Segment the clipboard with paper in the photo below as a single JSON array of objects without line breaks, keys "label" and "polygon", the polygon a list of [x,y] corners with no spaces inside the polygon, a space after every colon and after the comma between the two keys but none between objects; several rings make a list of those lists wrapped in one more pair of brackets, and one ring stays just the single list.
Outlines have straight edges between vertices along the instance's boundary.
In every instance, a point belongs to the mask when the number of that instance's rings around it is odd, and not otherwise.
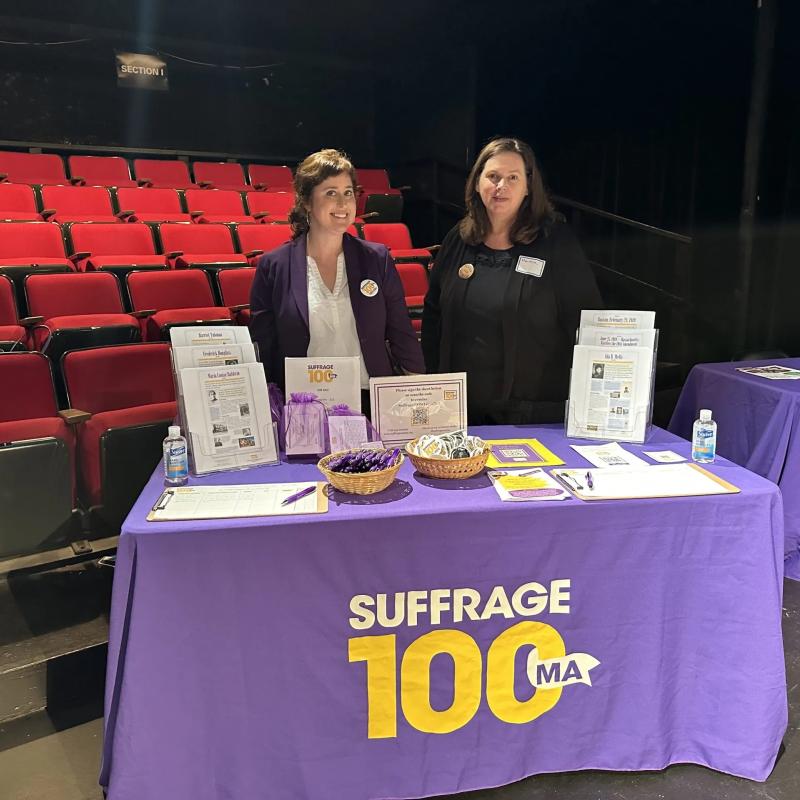
[{"label": "clipboard with paper", "polygon": [[[328,512],[328,499],[324,482],[288,483],[177,487],[165,489],[152,508],[147,517],[148,521],[170,521],[244,518],[266,516],[315,514]],[[313,492],[305,493],[297,489],[314,488]],[[296,496],[297,501],[286,504],[287,500],[291,501]]]},{"label": "clipboard with paper", "polygon": [[555,469],[550,472],[579,499],[590,501],[602,500],[660,498],[731,494],[740,493],[739,488],[696,464],[679,463],[651,465],[646,468],[629,468]]}]

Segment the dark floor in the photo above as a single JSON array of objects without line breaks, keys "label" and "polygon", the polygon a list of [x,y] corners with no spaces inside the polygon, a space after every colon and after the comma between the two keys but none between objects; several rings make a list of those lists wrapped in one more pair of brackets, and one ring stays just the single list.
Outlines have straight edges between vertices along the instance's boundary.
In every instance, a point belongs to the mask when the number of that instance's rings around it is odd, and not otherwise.
[{"label": "dark floor", "polygon": [[[565,800],[750,800],[798,800],[800,796],[800,600],[800,583],[786,581],[783,621],[789,696],[789,726],[784,739],[785,749],[768,781],[763,784],[735,778],[692,765],[674,766],[659,773],[619,773],[585,772],[533,777],[506,787],[451,796],[455,800],[526,800],[559,798]],[[88,701],[81,707],[41,713],[16,722],[0,725],[0,800],[101,800],[102,796],[97,784],[102,736],[101,704],[97,692],[88,690]]]}]

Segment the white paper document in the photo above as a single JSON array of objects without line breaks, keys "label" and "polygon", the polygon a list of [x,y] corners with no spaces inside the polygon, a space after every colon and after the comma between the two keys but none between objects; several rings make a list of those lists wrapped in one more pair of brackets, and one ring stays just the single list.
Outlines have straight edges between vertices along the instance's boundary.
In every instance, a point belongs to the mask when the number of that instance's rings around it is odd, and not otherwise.
[{"label": "white paper document", "polygon": [[[247,517],[323,513],[327,511],[328,499],[322,482],[307,482],[303,483],[284,483],[217,486],[188,486],[165,489],[148,516],[148,521],[162,521],[239,518]],[[306,488],[317,489],[283,506],[284,501]]]},{"label": "white paper document", "polygon": [[673,451],[667,450],[662,451],[643,451],[644,455],[660,463],[678,463],[687,461],[686,458]]},{"label": "white paper document", "polygon": [[570,445],[574,450],[591,463],[598,468],[640,467],[650,467],[647,462],[622,448],[617,441],[600,445]]},{"label": "white paper document", "polygon": [[737,370],[745,373],[772,380],[793,380],[800,379],[800,370],[780,365],[770,365],[766,366],[743,368],[737,368]]},{"label": "white paper document", "polygon": [[254,363],[210,368],[187,368],[180,371],[180,381],[183,391],[181,403],[195,474],[260,464],[277,463],[278,456],[272,424],[266,380],[261,363]]},{"label": "white paper document", "polygon": [[647,347],[651,349],[655,349],[657,333],[655,329],[629,330],[621,328],[609,328],[598,326],[587,326],[579,329],[577,344],[590,345],[606,348],[635,347]]},{"label": "white paper document", "polygon": [[192,345],[217,345],[250,344],[251,340],[248,328],[244,326],[225,325],[211,326],[177,326],[170,329],[170,339],[173,347],[180,347]]},{"label": "white paper document", "polygon": [[594,326],[635,330],[653,328],[655,323],[655,311],[609,310],[582,310],[580,321],[580,327]]},{"label": "white paper document", "polygon": [[242,344],[220,345],[198,345],[174,347],[172,351],[175,368],[179,371],[185,368],[212,367],[236,365],[256,362],[255,350],[252,342]]},{"label": "white paper document", "polygon": [[567,426],[567,436],[579,438],[598,438],[637,442],[644,442],[649,414],[653,351],[648,348],[603,348],[585,345],[575,345],[573,356]]},{"label": "white paper document", "polygon": [[467,381],[466,372],[370,378],[372,421],[386,447],[402,445],[424,434],[436,435],[467,428]]},{"label": "white paper document", "polygon": [[345,404],[355,411],[361,412],[360,358],[356,356],[352,357],[323,357],[315,356],[308,358],[298,358],[288,357],[284,359],[286,395],[287,399],[294,393],[302,392],[314,393],[327,409],[331,409],[334,405]]},{"label": "white paper document", "polygon": [[727,494],[740,492],[738,488],[695,464],[662,464],[652,465],[646,469],[637,468],[629,469],[555,469],[550,472],[561,480],[575,495],[584,500],[597,500],[672,497]]}]

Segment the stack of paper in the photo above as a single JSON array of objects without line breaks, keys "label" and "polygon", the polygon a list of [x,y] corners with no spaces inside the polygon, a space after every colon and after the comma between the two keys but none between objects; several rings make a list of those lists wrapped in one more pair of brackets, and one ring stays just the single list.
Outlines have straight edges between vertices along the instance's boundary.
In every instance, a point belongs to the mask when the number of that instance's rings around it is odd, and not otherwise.
[{"label": "stack of paper", "polygon": [[277,463],[279,459],[271,417],[267,386],[263,366],[257,361],[247,328],[236,326],[194,326],[173,328],[170,333],[173,347],[172,353],[179,407],[189,446],[189,455],[196,475],[260,464]]},{"label": "stack of paper", "polygon": [[654,328],[655,311],[585,311],[581,315],[581,325],[574,350],[567,424],[567,436],[644,442],[650,418],[653,374],[657,344],[657,332]]}]

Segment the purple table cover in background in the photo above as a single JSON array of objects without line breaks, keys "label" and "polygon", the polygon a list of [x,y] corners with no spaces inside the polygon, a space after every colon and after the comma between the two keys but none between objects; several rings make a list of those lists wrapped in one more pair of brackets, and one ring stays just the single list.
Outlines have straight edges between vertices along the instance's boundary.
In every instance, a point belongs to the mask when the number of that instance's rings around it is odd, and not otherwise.
[{"label": "purple table cover in background", "polygon": [[[484,475],[465,481],[435,481],[417,475],[407,460],[394,486],[369,499],[335,493],[326,516],[149,524],[144,518],[163,487],[156,473],[125,523],[118,550],[111,618],[102,781],[111,800],[267,800],[356,800],[421,797],[505,784],[536,773],[586,769],[655,771],[675,762],[692,762],[760,781],[771,771],[788,720],[781,624],[783,519],[780,494],[774,484],[720,459],[711,470],[743,489],[739,495],[610,502],[501,503]],[[585,682],[565,685],[554,707],[524,725],[501,721],[487,701],[490,646],[521,621],[551,625],[563,639],[566,652],[598,660]],[[524,583],[569,579],[569,614],[553,606],[536,616],[453,622],[445,612],[437,626],[424,613],[414,626],[351,628],[353,595],[472,587],[486,599],[496,585],[512,591]],[[402,655],[425,635],[448,628],[475,654],[483,672],[458,677],[481,694],[475,715],[450,733],[423,733],[408,722],[411,701],[401,694]],[[396,701],[396,736],[368,739],[367,663],[348,660],[348,640],[381,635],[396,653],[396,683],[378,686]],[[317,477],[313,464],[284,465],[198,478],[193,483],[273,482]],[[555,428],[496,428],[474,430],[491,439],[535,436],[572,466],[586,465]],[[430,708],[438,713],[454,702],[454,660],[440,653],[430,661]],[[524,675],[528,648],[522,648],[505,678],[521,703],[540,693]],[[625,445],[629,450],[668,448],[687,454],[687,443],[658,430],[645,446]],[[419,670],[409,668],[402,685],[418,702]]]},{"label": "purple table cover in background", "polygon": [[800,581],[800,380],[772,380],[740,372],[736,368],[775,364],[800,369],[800,358],[764,361],[702,364],[694,366],[688,377],[669,425],[669,430],[687,439],[691,438],[692,425],[700,408],[710,408],[718,424],[717,453],[777,484],[782,489],[785,530],[784,568],[786,577]]}]

